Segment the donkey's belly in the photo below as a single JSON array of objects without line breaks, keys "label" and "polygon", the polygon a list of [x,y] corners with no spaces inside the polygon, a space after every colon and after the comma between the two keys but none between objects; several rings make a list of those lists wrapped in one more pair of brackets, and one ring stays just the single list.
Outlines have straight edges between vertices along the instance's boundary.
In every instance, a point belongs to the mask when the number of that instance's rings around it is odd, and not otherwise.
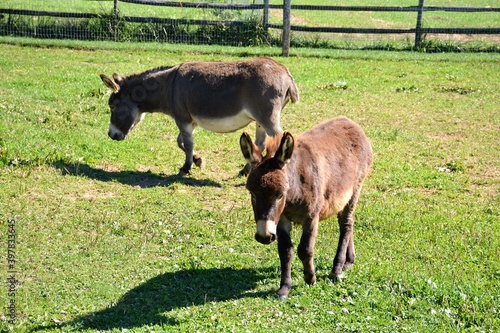
[{"label": "donkey's belly", "polygon": [[232,132],[236,131],[244,127],[250,123],[253,119],[249,117],[246,112],[240,112],[238,114],[221,118],[204,118],[197,116],[193,116],[193,118],[197,124],[199,126],[208,130],[221,133]]}]

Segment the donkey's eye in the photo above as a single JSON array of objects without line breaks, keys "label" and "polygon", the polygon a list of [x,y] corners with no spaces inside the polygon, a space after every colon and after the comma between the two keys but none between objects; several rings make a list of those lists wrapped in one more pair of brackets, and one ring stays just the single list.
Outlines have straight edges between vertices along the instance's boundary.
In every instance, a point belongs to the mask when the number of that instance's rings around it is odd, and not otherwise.
[{"label": "donkey's eye", "polygon": [[283,194],[279,194],[277,197],[277,200],[280,201],[283,199],[284,195]]}]

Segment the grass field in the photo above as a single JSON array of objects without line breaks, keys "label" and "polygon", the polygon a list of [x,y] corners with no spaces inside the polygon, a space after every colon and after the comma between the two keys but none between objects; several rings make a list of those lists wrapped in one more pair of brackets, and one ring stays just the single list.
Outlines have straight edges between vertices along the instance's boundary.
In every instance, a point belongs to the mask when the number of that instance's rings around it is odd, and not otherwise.
[{"label": "grass field", "polygon": [[[4,35],[60,39],[139,41],[184,42],[195,44],[213,44],[253,46],[267,43],[275,46],[281,44],[281,29],[270,29],[267,35],[257,23],[261,21],[262,11],[237,11],[140,5],[120,2],[119,7],[120,16],[149,17],[189,20],[244,21],[249,26],[200,26],[187,23],[144,23],[140,24],[121,21],[117,25],[111,18],[113,11],[113,0],[70,0],[62,2],[55,0],[31,0],[27,1],[3,0],[0,8],[102,14],[101,18],[83,19],[66,19],[43,16],[37,17],[6,15],[0,18],[0,33]],[[330,11],[300,10],[293,9],[291,16],[292,25],[314,27],[331,27],[389,29],[415,29],[417,12]],[[366,48],[408,50],[414,47],[415,34],[389,34],[316,33],[293,31],[292,36],[292,46],[297,47],[341,48],[358,49]],[[498,52],[499,39],[497,35],[451,34],[424,35],[420,49],[430,52],[454,51],[461,52],[465,50]],[[482,12],[478,13],[439,11],[424,11],[422,24],[424,28],[498,28],[499,12]],[[301,4],[320,5],[355,6],[418,6],[418,0],[385,0],[374,3],[366,0],[342,1],[311,0]],[[424,2],[426,6],[487,7],[492,5],[490,0],[431,0]],[[282,25],[282,9],[271,9],[269,23]],[[237,1],[233,3],[248,4],[252,1]],[[282,4],[282,1],[274,1],[270,4]]]},{"label": "grass field", "polygon": [[[407,13],[389,12],[338,12],[298,10],[292,12],[297,24],[313,26],[359,27],[362,21],[364,28],[414,28],[416,21],[416,13],[412,12]],[[103,0],[67,0],[63,2],[55,0],[30,0],[26,1],[4,0],[0,7],[5,8],[51,11],[76,12],[85,12],[105,14],[110,14],[113,10],[113,0]],[[439,27],[498,27],[498,13],[457,13],[440,11],[442,12],[427,12],[424,16],[426,26]],[[151,16],[177,18],[201,18],[214,19],[213,10],[140,5],[122,2],[118,4],[122,16]],[[295,4],[345,6],[418,6],[418,0],[387,0],[374,2],[365,0],[338,1],[338,0],[313,0],[294,3]],[[491,0],[463,0],[459,1],[445,0],[426,0],[425,6],[483,7],[492,6]],[[272,10],[271,20],[277,24],[281,24],[281,10]],[[282,5],[284,1],[274,0],[269,3],[276,5]],[[234,1],[235,3],[247,4],[253,1]],[[201,2],[188,0],[187,2]]]},{"label": "grass field", "polygon": [[[15,278],[14,284],[3,283],[0,292],[0,331],[5,332],[432,332],[496,332],[500,326],[500,124],[499,54],[429,54],[395,52],[292,49],[291,58],[280,58],[281,49],[202,46],[39,41],[1,37],[0,44],[0,237],[1,279]],[[191,59],[231,60],[268,55],[288,66],[301,92],[301,103],[287,105],[282,114],[282,127],[295,135],[328,118],[344,114],[360,124],[371,140],[375,156],[373,170],[366,181],[356,213],[355,234],[357,261],[340,285],[328,281],[339,231],[335,219],[322,221],[316,249],[317,284],[309,287],[303,282],[300,261],[295,259],[292,270],[294,286],[286,303],[273,297],[279,285],[279,265],[276,245],[264,246],[253,240],[255,228],[244,179],[236,176],[244,162],[238,147],[240,132],[222,135],[200,130],[195,133],[195,147],[206,160],[206,167],[183,179],[175,177],[184,157],[176,145],[177,130],[172,120],[160,114],[149,115],[124,142],[114,142],[107,137],[109,114],[107,103],[109,94],[98,74],[128,74],[161,65],[170,65]],[[293,239],[297,244],[301,229],[293,230]]]}]

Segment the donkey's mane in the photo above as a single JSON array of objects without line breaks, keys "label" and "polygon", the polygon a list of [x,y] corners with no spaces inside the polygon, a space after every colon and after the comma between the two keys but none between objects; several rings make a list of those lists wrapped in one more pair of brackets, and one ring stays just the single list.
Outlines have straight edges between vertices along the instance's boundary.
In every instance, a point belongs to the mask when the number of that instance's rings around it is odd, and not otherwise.
[{"label": "donkey's mane", "polygon": [[132,74],[124,78],[125,80],[130,81],[143,78],[148,75],[173,68],[174,66],[160,66],[145,71],[141,73]]}]

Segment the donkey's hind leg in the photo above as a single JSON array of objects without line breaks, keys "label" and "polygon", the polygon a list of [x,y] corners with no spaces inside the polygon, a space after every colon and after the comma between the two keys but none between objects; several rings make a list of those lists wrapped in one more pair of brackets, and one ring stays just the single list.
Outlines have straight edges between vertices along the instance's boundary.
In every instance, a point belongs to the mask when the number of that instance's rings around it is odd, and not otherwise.
[{"label": "donkey's hind leg", "polygon": [[353,235],[354,223],[354,211],[359,197],[360,189],[357,189],[344,209],[337,214],[340,232],[338,246],[336,255],[334,259],[333,266],[330,277],[332,280],[337,281],[343,279],[343,271],[351,267],[355,261],[355,252]]},{"label": "donkey's hind leg", "polygon": [[255,143],[256,145],[262,153],[264,152],[266,141],[267,135],[266,131],[263,126],[258,123],[256,125],[256,136]]}]

